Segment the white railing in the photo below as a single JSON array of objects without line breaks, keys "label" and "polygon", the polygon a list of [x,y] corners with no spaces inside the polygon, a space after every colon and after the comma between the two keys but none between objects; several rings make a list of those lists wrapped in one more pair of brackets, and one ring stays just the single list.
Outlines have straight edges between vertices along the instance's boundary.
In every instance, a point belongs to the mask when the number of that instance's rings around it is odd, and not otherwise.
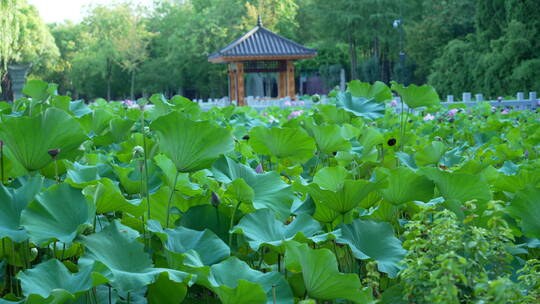
[{"label": "white railing", "polygon": [[[248,96],[245,100],[247,105],[259,111],[261,111],[269,107],[278,107],[282,108],[297,107],[311,108],[315,103],[310,99],[303,100],[299,97],[296,101],[291,101],[290,97],[278,99],[273,99],[265,97],[258,97]],[[516,99],[506,100],[501,99],[486,101],[495,107],[511,108],[517,110],[534,110],[540,106],[540,100],[537,96],[537,92],[529,92],[528,99],[523,92],[516,93]],[[440,103],[447,107],[453,104],[463,104],[468,107],[477,105],[481,102],[485,101],[482,94],[478,94],[474,95],[474,101],[471,93],[463,93],[461,102],[456,100],[453,95],[448,95],[446,101]],[[201,99],[192,100],[199,104],[204,111],[208,111],[211,107],[224,107],[232,104],[236,104],[236,101],[231,102],[227,96],[220,99],[209,99],[205,101]],[[394,98],[400,104],[396,106],[396,111],[401,112],[401,101],[399,97]],[[320,103],[328,103],[327,96],[321,96]],[[403,109],[407,109],[406,104]]]}]

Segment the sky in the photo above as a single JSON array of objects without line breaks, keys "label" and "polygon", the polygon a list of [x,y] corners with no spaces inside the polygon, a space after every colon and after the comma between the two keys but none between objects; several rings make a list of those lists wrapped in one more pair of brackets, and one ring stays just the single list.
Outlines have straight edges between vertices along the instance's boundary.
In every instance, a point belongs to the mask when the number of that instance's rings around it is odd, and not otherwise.
[{"label": "sky", "polygon": [[[106,4],[114,2],[110,0],[26,0],[31,4],[37,7],[40,13],[40,15],[46,23],[61,22],[65,20],[70,20],[74,22],[78,22],[81,21],[85,7],[92,4]],[[134,0],[131,2],[143,4],[151,4],[153,0]]]}]

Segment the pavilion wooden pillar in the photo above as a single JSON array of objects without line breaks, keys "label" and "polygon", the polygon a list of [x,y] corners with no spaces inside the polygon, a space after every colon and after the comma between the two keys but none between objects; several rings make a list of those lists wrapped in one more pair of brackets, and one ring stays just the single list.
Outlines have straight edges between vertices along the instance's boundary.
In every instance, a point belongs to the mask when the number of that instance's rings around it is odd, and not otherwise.
[{"label": "pavilion wooden pillar", "polygon": [[236,90],[237,86],[236,82],[237,77],[236,76],[236,71],[234,65],[235,64],[228,64],[229,68],[228,72],[229,76],[229,97],[231,102],[234,100],[236,100]]},{"label": "pavilion wooden pillar", "polygon": [[236,74],[237,80],[237,86],[238,106],[245,106],[245,96],[244,75],[244,64],[242,63],[238,63],[236,64],[237,76]]},{"label": "pavilion wooden pillar", "polygon": [[285,71],[280,71],[282,72],[278,72],[278,97],[280,98],[284,98],[286,95],[287,97],[287,72]]},{"label": "pavilion wooden pillar", "polygon": [[287,72],[286,70],[287,76],[287,95],[292,99],[290,100],[294,100],[296,99],[295,78],[295,70],[294,66],[293,61],[287,61]]}]

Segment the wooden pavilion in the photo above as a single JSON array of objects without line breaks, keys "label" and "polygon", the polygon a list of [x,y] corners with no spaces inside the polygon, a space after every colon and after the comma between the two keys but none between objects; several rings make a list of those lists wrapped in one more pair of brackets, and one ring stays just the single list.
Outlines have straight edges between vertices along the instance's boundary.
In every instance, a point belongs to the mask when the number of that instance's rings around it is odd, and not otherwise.
[{"label": "wooden pavilion", "polygon": [[296,60],[310,58],[317,55],[316,50],[308,48],[274,33],[263,27],[260,16],[257,26],[247,33],[219,51],[209,56],[208,60],[213,63],[228,63],[229,87],[229,96],[230,100],[237,100],[237,103],[240,107],[245,105],[244,73],[258,73],[262,72],[271,73],[278,73],[278,97],[283,98],[288,95],[293,101],[296,95],[295,84],[295,74],[293,61]]}]

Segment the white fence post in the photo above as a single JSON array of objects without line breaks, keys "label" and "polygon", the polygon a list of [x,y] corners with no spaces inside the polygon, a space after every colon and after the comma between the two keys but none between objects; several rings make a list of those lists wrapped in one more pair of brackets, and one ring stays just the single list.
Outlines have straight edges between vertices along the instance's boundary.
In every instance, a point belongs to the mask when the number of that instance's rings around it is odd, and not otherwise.
[{"label": "white fence post", "polygon": [[454,102],[454,96],[452,95],[448,95],[447,98],[447,102]]},{"label": "white fence post", "polygon": [[467,92],[465,93],[463,93],[463,100],[461,101],[466,102],[470,102],[471,100],[471,93]]},{"label": "white fence post", "polygon": [[517,95],[517,101],[522,101],[526,100],[524,98],[524,93],[522,92],[518,92]]},{"label": "white fence post", "polygon": [[482,102],[483,100],[483,94],[477,94],[475,95],[476,101],[477,102]]}]

